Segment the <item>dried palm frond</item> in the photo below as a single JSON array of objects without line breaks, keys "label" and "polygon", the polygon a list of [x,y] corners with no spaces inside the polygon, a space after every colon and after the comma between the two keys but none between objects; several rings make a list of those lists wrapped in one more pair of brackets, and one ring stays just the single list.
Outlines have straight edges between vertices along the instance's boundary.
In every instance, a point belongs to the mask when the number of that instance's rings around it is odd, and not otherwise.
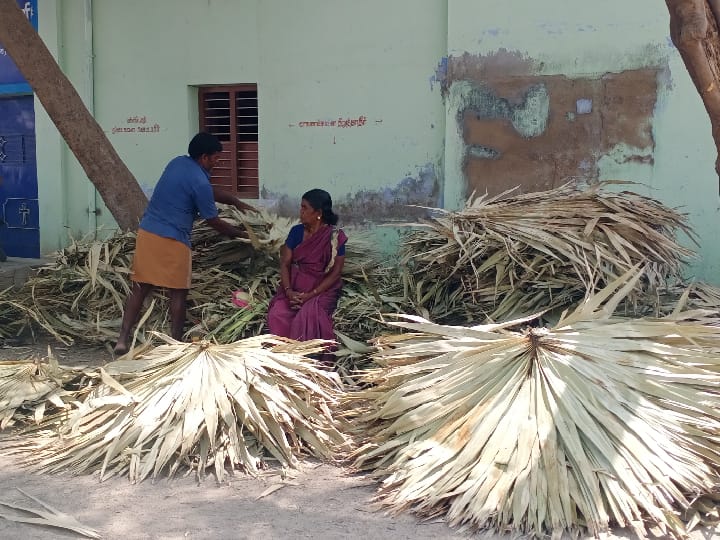
[{"label": "dried palm frond", "polygon": [[204,335],[221,343],[228,343],[256,335],[262,334],[265,330],[269,298],[262,298],[256,294],[247,307],[241,308],[231,305],[229,301],[223,306],[216,304],[208,306],[208,315],[203,316],[202,324],[205,329]]},{"label": "dried palm frond", "polygon": [[720,326],[720,288],[701,281],[693,281],[688,283],[677,281],[664,288],[656,289],[656,295],[654,299],[647,295],[643,304],[635,302],[631,305],[626,301],[619,306],[617,315],[625,316],[664,317],[680,311],[691,311],[695,313],[695,321],[715,326]]},{"label": "dried palm frond", "polygon": [[378,343],[384,350],[375,357],[382,367],[367,373],[368,389],[350,395],[349,402],[359,419],[358,432],[366,436],[356,455],[356,467],[373,469],[384,479],[378,496],[381,505],[395,512],[410,510],[427,517],[444,516],[451,525],[505,531],[510,529],[538,537],[586,528],[596,536],[607,530],[611,521],[644,534],[645,521],[660,527],[663,535],[681,537],[685,528],[680,519],[694,498],[716,488],[720,466],[720,394],[720,328],[695,322],[696,312],[678,312],[664,319],[624,319],[610,316],[640,278],[629,271],[561,319],[555,328],[529,327],[520,332],[506,330],[533,319],[474,327],[442,326],[413,317],[411,323],[396,323],[410,333],[387,337]]},{"label": "dried palm frond", "polygon": [[387,294],[390,283],[384,282],[387,278],[387,274],[382,273],[384,269],[378,268],[362,281],[345,280],[338,302],[337,308],[333,315],[336,332],[344,333],[350,335],[355,339],[363,341],[376,337],[384,326],[382,313],[400,311],[400,298],[393,298]]},{"label": "dried palm frond", "polygon": [[58,510],[41,500],[17,488],[20,493],[43,507],[42,510],[34,509],[27,506],[4,501],[0,501],[0,518],[12,521],[68,530],[88,538],[98,539],[103,538],[98,531],[84,525],[71,516]]},{"label": "dried palm frond", "polygon": [[336,330],[335,332],[338,343],[338,348],[332,353],[335,358],[333,369],[340,377],[347,388],[352,388],[357,386],[364,370],[368,369],[374,365],[372,361],[372,355],[377,352],[377,348],[356,340]]},{"label": "dried palm frond", "polygon": [[717,312],[720,308],[720,288],[703,282],[693,282],[690,286],[689,304],[699,309],[705,309]]},{"label": "dried palm frond", "polygon": [[[207,225],[203,222],[196,222],[193,231],[193,244],[200,254],[207,260],[215,260],[214,265],[218,266],[218,260],[237,260],[238,253],[236,248],[243,243],[253,249],[240,253],[245,256],[251,255],[253,251],[264,253],[272,257],[278,257],[281,246],[285,241],[290,230],[297,222],[297,218],[292,218],[280,216],[263,208],[258,208],[256,212],[250,212],[240,211],[231,206],[219,205],[221,217],[236,226],[244,226],[249,233],[250,239],[229,239]],[[230,244],[222,246],[224,240],[228,240],[235,245],[235,249],[230,249]],[[236,257],[232,258],[233,252]]]},{"label": "dried palm frond", "polygon": [[703,320],[710,324],[720,325],[720,288],[714,286],[703,282],[694,282],[687,285],[680,283],[663,291],[658,300],[657,306],[657,313],[665,315],[676,311],[678,303],[689,310],[701,310]]},{"label": "dried palm frond", "polygon": [[33,330],[32,322],[42,325],[42,321],[35,320],[33,311],[20,302],[16,300],[17,296],[16,292],[12,288],[0,291],[0,342],[17,338],[28,332]]},{"label": "dried palm frond", "polygon": [[[275,280],[278,274],[276,267],[256,266],[253,271],[242,275],[230,271],[224,272],[214,269],[205,271],[203,278],[197,281],[203,285],[191,289],[190,299],[189,318],[195,323],[187,333],[194,335],[207,336],[221,343],[228,343],[263,333],[267,311],[267,305],[275,289]],[[233,293],[240,290],[248,297],[247,306],[242,307],[233,303]]]},{"label": "dried palm frond", "polygon": [[13,292],[13,299],[25,308],[24,318],[35,322],[63,343],[70,343],[78,337],[87,341],[104,341],[114,339],[117,335],[121,319],[123,304],[129,290],[130,260],[135,237],[132,233],[117,234],[107,241],[89,240],[75,240],[66,248],[55,254],[55,261],[38,268],[36,274],[29,279],[20,290]]},{"label": "dried palm frond", "polygon": [[337,400],[340,383],[336,375],[318,368],[306,355],[322,350],[317,342],[298,343],[262,336],[226,345],[215,345],[208,342],[186,345],[161,336],[167,343],[134,360],[111,362],[101,372],[102,382],[65,421],[55,418],[46,432],[15,443],[14,451],[23,453],[23,463],[41,471],[80,473],[99,470],[101,479],[117,474],[127,474],[134,483],[151,475],[154,479],[162,470],[174,474],[181,465],[189,465],[201,475],[212,466],[219,480],[224,479],[226,461],[252,474],[261,469],[266,452],[284,467],[295,467],[299,453],[306,452],[323,459],[331,459],[336,448],[346,442],[328,408]]},{"label": "dried palm frond", "polygon": [[47,359],[6,360],[0,362],[0,430],[12,426],[18,421],[25,422],[30,418],[38,424],[43,418],[48,404],[52,407],[63,409],[69,407],[68,402],[73,399],[74,393],[63,387],[78,375],[78,370],[60,366],[52,354],[48,354]]},{"label": "dried palm frond", "polygon": [[[568,307],[610,282],[641,261],[649,265],[642,280],[627,300],[644,304],[646,295],[654,296],[656,290],[681,277],[682,263],[694,253],[679,244],[675,237],[680,232],[695,240],[685,216],[653,199],[630,192],[611,192],[605,188],[612,182],[605,182],[582,190],[569,184],[548,191],[514,195],[509,191],[494,197],[471,198],[463,210],[456,212],[434,209],[434,217],[421,224],[416,224],[420,229],[408,235],[402,246],[402,259],[412,274],[422,276],[417,282],[417,296],[434,320],[452,322],[498,321],[525,315],[543,309]],[[461,292],[461,301],[446,301]]]}]

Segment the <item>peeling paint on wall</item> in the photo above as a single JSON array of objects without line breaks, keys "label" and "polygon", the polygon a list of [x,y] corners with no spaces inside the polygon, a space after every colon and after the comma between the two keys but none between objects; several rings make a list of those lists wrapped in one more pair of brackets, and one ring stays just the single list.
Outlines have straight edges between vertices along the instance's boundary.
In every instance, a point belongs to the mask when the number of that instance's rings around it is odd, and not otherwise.
[{"label": "peeling paint on wall", "polygon": [[425,210],[421,208],[415,208],[409,205],[432,207],[442,207],[441,192],[441,183],[437,173],[437,167],[432,162],[418,168],[417,174],[413,176],[409,175],[398,182],[395,186],[376,190],[361,190],[338,201],[335,205],[344,223],[353,224],[361,224],[369,222],[383,222],[413,219],[426,214]]},{"label": "peeling paint on wall", "polygon": [[447,75],[443,89],[447,91],[452,83],[456,81],[464,81],[473,82],[482,85],[489,81],[513,78],[517,76],[525,76],[536,73],[542,70],[544,64],[514,51],[509,51],[503,48],[489,55],[474,55],[466,53],[460,56],[452,56],[448,58],[447,67]]},{"label": "peeling paint on wall", "polygon": [[[342,226],[365,225],[371,223],[401,221],[417,218],[426,214],[426,210],[411,206],[442,207],[442,196],[441,181],[438,175],[438,167],[432,162],[419,167],[415,175],[408,175],[393,186],[379,189],[366,189],[343,195],[331,192],[334,211],[339,215]],[[267,206],[281,215],[288,216],[299,215],[299,198],[292,198],[286,195],[263,190],[261,195]]]},{"label": "peeling paint on wall", "polygon": [[430,88],[432,92],[436,83],[440,84],[441,88],[444,88],[446,81],[447,77],[448,63],[448,57],[442,57],[435,70],[434,74],[430,78]]},{"label": "peeling paint on wall", "polygon": [[446,96],[450,115],[457,120],[459,152],[447,154],[461,160],[460,167],[466,183],[463,197],[474,191],[496,194],[518,185],[523,192],[552,188],[573,179],[589,182],[599,180],[603,163],[631,163],[652,167],[655,144],[652,123],[658,88],[664,70],[656,67],[629,70],[592,77],[570,77],[563,75],[536,75],[541,64],[515,53],[501,51],[485,57],[467,55],[449,58]]}]

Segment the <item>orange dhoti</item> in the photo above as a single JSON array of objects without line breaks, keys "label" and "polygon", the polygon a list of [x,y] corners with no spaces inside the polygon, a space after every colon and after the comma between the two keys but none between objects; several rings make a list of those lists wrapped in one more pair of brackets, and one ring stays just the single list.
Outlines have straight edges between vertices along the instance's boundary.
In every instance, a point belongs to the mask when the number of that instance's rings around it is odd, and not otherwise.
[{"label": "orange dhoti", "polygon": [[192,257],[190,247],[177,240],[159,236],[139,228],[136,240],[136,247],[133,261],[131,277],[133,281],[173,289],[190,289],[192,266]]}]

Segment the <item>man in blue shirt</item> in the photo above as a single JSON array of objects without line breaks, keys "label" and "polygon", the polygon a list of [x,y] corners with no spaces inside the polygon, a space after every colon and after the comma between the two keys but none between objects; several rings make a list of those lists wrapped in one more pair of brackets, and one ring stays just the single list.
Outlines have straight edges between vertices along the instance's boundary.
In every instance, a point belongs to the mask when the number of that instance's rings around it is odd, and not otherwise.
[{"label": "man in blue shirt", "polygon": [[176,157],[167,165],[154,190],[139,226],[131,276],[134,285],[126,302],[120,333],[114,351],[119,356],[128,352],[130,331],[137,321],[145,298],[156,287],[164,287],[168,290],[171,327],[171,336],[178,341],[182,339],[185,321],[186,299],[190,284],[192,267],[190,238],[194,221],[198,216],[222,234],[232,237],[247,237],[245,230],[234,226],[219,217],[216,202],[233,205],[242,210],[254,210],[231,194],[210,185],[210,172],[219,159],[222,145],[216,137],[208,133],[198,133],[190,142],[187,156]]}]

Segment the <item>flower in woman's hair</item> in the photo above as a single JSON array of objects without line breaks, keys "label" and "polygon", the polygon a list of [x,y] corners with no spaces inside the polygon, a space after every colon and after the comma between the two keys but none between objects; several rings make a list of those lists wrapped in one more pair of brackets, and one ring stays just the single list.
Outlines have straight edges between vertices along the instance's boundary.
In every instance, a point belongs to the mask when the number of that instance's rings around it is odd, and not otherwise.
[{"label": "flower in woman's hair", "polygon": [[240,308],[247,308],[249,305],[251,296],[242,289],[238,289],[232,293],[232,303],[236,306]]}]

